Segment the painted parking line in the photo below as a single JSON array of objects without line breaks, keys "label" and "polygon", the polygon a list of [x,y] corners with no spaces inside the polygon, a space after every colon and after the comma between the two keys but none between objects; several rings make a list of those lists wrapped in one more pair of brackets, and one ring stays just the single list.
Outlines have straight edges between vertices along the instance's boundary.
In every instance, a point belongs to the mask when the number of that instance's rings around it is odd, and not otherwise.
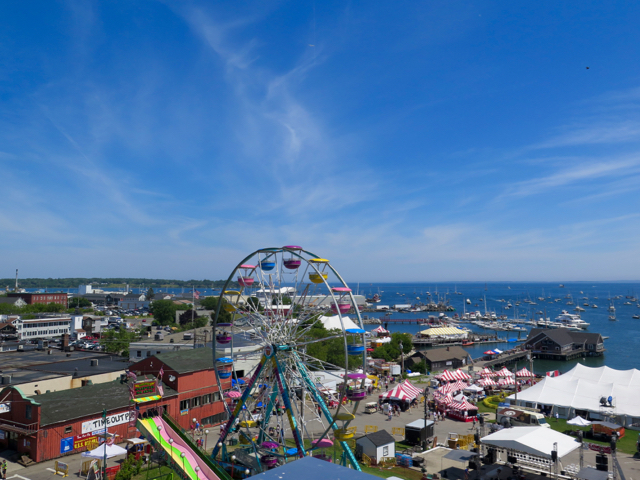
[{"label": "painted parking line", "polygon": [[45,469],[54,473],[56,473],[56,470],[48,467]]},{"label": "painted parking line", "polygon": [[14,476],[8,477],[7,476],[7,480],[14,479],[12,478],[17,478],[21,480],[31,480],[27,478],[19,475],[17,474],[12,475]]}]

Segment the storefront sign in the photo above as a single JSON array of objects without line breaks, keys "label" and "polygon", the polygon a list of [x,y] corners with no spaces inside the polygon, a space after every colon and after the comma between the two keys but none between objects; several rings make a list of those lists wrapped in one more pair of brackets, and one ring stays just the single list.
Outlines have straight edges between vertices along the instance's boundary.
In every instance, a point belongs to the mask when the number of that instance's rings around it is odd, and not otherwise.
[{"label": "storefront sign", "polygon": [[[103,417],[99,417],[99,418],[82,423],[82,434],[93,432],[105,428],[105,420]],[[111,415],[106,418],[106,426],[109,427],[118,425],[129,422],[129,411],[122,413]]]},{"label": "storefront sign", "polygon": [[65,438],[61,439],[60,449],[60,453],[63,454],[67,453],[73,450],[74,446],[74,437],[67,437],[69,438]]},{"label": "storefront sign", "polygon": [[101,432],[92,432],[75,436],[74,439],[73,446],[74,450],[77,449],[86,448],[87,450],[91,450],[98,447],[100,442],[100,438],[98,437],[98,433],[104,433],[103,429]]},{"label": "storefront sign", "polygon": [[148,396],[152,395],[156,393],[156,381],[144,381],[142,382],[138,382],[134,384],[134,389],[135,397]]}]

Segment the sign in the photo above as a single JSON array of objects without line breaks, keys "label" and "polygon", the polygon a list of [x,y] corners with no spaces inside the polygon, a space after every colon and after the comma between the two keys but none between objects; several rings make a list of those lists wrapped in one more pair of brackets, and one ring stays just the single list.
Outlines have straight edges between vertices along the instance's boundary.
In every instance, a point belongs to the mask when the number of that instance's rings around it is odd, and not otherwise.
[{"label": "sign", "polygon": [[0,440],[4,440],[6,438],[6,434],[4,430],[0,430]]},{"label": "sign", "polygon": [[[74,437],[73,448],[76,449],[86,448],[87,450],[91,450],[99,446],[100,440],[98,436],[98,432],[92,432],[84,434],[78,435]],[[99,433],[104,434],[104,430]]]},{"label": "sign", "polygon": [[144,396],[148,396],[152,395],[156,393],[156,381],[141,381],[143,382],[138,382],[134,384],[134,389],[135,397]]},{"label": "sign", "polygon": [[[105,428],[105,420],[103,417],[99,417],[99,418],[82,423],[82,434],[93,432]],[[106,426],[109,427],[118,425],[129,422],[129,411],[127,411],[122,413],[111,415],[106,418]]]},{"label": "sign", "polygon": [[67,453],[73,450],[74,446],[74,437],[69,437],[61,439],[60,448],[60,453],[63,454]]},{"label": "sign", "polygon": [[185,409],[180,411],[180,415],[187,415],[189,413],[189,409]]},{"label": "sign", "polygon": [[68,464],[59,461],[55,461],[55,467],[54,465],[55,470],[55,474],[61,473],[63,477],[64,477],[68,476],[69,470]]},{"label": "sign", "polygon": [[0,403],[0,414],[7,413],[11,411],[11,404],[7,403]]},{"label": "sign", "polygon": [[611,448],[610,446],[598,445],[600,444],[586,443],[585,441],[585,444],[589,450],[590,450],[605,454],[611,454]]}]

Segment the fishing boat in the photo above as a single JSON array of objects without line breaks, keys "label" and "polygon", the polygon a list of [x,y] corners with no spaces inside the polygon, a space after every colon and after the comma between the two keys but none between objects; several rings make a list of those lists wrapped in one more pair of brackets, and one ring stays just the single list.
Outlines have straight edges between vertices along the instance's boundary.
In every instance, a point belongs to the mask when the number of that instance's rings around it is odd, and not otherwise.
[{"label": "fishing boat", "polygon": [[462,342],[462,346],[470,346],[474,345],[474,342],[472,341],[467,340]]}]

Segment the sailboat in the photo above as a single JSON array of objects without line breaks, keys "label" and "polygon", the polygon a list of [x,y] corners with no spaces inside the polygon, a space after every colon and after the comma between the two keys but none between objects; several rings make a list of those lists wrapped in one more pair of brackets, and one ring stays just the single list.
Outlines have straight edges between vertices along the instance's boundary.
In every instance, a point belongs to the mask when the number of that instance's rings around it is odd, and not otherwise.
[{"label": "sailboat", "polygon": [[609,315],[608,319],[611,321],[615,321],[617,320],[615,312],[615,309],[614,304],[612,299],[611,302],[611,303],[608,309],[609,313]]}]

